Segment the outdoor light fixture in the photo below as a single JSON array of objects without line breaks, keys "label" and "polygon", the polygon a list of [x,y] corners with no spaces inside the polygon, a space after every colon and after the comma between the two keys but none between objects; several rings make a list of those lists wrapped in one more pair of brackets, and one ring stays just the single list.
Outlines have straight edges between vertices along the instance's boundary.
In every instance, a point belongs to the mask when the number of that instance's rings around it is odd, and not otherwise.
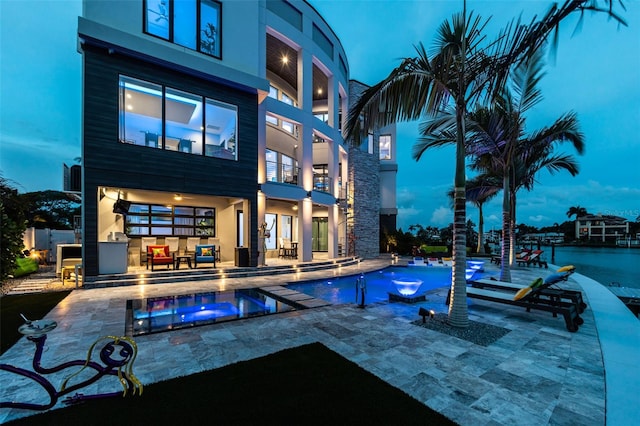
[{"label": "outdoor light fixture", "polygon": [[181,194],[176,193],[173,198],[177,201],[181,201],[183,198]]},{"label": "outdoor light fixture", "polygon": [[282,63],[284,64],[287,64],[288,62],[288,57],[285,55],[283,55],[281,61],[282,59]]}]

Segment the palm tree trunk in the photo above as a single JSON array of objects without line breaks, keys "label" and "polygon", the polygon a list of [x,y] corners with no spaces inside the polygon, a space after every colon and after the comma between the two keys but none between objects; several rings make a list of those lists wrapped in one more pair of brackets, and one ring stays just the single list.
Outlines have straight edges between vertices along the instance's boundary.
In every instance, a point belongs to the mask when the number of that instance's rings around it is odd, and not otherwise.
[{"label": "palm tree trunk", "polygon": [[457,126],[456,167],[454,189],[454,215],[452,284],[448,318],[449,324],[455,327],[465,328],[469,326],[466,286],[466,215],[465,162],[465,130],[464,105],[456,104]]},{"label": "palm tree trunk", "polygon": [[509,233],[510,241],[510,267],[513,267],[516,261],[515,257],[516,239],[515,226],[516,228],[516,195],[515,191],[511,191],[510,208],[510,235]]},{"label": "palm tree trunk", "polygon": [[478,203],[479,214],[478,237],[478,242],[476,252],[479,254],[485,254],[484,244],[482,243],[483,239],[483,227],[484,223],[483,212],[483,203]]},{"label": "palm tree trunk", "polygon": [[510,267],[510,253],[511,241],[510,237],[511,219],[511,211],[509,177],[508,173],[505,173],[503,180],[503,198],[502,213],[503,219],[501,253],[501,262],[500,281],[511,282]]}]

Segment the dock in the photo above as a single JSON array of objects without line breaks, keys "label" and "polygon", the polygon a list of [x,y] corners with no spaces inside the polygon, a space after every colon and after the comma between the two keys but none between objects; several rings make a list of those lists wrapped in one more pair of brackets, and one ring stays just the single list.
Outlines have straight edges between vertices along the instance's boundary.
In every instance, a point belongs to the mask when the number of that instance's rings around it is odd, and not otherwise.
[{"label": "dock", "polygon": [[631,311],[636,317],[640,317],[640,288],[620,287],[622,286],[608,286],[609,290],[621,300]]}]

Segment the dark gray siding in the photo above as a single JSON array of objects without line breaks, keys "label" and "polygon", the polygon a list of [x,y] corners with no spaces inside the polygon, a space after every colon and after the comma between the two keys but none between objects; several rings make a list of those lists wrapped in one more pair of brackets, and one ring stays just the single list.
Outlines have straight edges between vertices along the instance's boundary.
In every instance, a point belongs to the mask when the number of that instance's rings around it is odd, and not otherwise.
[{"label": "dark gray siding", "polygon": [[[110,55],[106,49],[84,45],[83,131],[84,223],[84,253],[85,275],[92,276],[98,275],[97,242],[97,198],[99,186],[134,188],[172,192],[201,194],[249,199],[251,207],[250,218],[252,225],[257,222],[257,124],[258,110],[257,95],[222,85],[138,59],[115,53]],[[238,162],[120,143],[118,136],[118,86],[120,74],[138,78],[222,101],[238,107],[238,133],[237,138]],[[257,226],[251,226],[251,265],[257,264]]]}]

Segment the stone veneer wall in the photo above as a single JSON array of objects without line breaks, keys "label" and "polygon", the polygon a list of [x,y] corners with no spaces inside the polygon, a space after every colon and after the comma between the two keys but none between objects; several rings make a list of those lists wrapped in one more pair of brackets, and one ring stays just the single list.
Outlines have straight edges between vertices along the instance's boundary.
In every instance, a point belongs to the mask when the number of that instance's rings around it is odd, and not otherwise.
[{"label": "stone veneer wall", "polygon": [[349,153],[349,180],[353,196],[350,211],[351,224],[353,228],[355,237],[355,255],[364,259],[377,257],[379,253],[379,233],[380,191],[378,171],[379,167],[379,159],[375,156],[350,146]]},{"label": "stone veneer wall", "polygon": [[[373,150],[371,154],[357,147],[349,146],[349,193],[348,201],[351,206],[348,211],[348,225],[353,231],[355,238],[355,253],[350,253],[365,259],[379,257],[380,248],[380,190],[379,171],[380,167],[379,154],[379,144],[373,143]],[[349,83],[349,104],[353,105],[368,86],[352,79]],[[378,134],[374,132],[374,141],[377,141]],[[367,141],[363,140],[363,146],[367,147]]]}]

